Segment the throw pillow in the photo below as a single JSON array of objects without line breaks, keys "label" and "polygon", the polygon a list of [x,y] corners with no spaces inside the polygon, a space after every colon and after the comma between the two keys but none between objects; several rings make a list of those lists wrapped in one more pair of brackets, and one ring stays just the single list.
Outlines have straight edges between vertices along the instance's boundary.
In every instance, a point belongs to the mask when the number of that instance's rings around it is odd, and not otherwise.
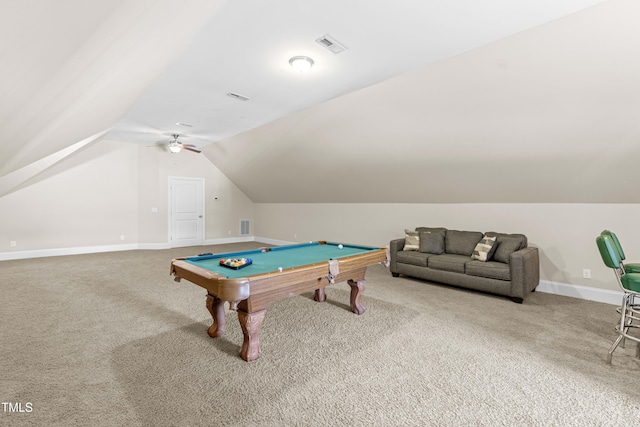
[{"label": "throw pillow", "polygon": [[497,241],[498,243],[497,247],[492,258],[496,261],[505,263],[509,263],[510,254],[521,248],[521,240],[519,239],[503,237],[499,237]]},{"label": "throw pillow", "polygon": [[480,242],[476,246],[473,252],[471,257],[474,259],[485,262],[490,260],[495,251],[497,247],[496,236],[491,237],[484,235]]},{"label": "throw pillow", "polygon": [[419,248],[419,233],[405,228],[405,244],[403,250],[410,251],[417,251]]},{"label": "throw pillow", "polygon": [[521,234],[513,234],[499,233],[491,231],[485,232],[485,236],[496,237],[498,242],[503,238],[511,238],[516,239],[520,241],[520,245],[519,249],[521,249],[527,247],[527,238],[525,235]]},{"label": "throw pillow", "polygon": [[445,252],[445,235],[439,232],[419,232],[419,252],[435,254],[441,254]]}]

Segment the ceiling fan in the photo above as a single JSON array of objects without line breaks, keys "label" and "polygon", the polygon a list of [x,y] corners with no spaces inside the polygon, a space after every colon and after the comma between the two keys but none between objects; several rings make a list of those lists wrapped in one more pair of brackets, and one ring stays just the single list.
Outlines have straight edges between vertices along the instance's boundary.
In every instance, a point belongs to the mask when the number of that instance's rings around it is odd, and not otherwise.
[{"label": "ceiling fan", "polygon": [[173,140],[169,141],[168,148],[172,153],[177,153],[184,149],[192,152],[201,153],[201,151],[195,148],[197,146],[190,144],[185,144],[179,141],[180,134],[172,134]]}]

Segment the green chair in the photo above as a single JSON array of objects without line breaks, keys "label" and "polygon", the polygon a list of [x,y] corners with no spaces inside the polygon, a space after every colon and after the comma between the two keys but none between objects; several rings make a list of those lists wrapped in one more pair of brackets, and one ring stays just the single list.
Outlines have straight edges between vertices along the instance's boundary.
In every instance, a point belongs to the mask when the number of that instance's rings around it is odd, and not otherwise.
[{"label": "green chair", "polygon": [[613,270],[617,281],[623,292],[623,297],[621,306],[618,310],[621,316],[620,321],[616,326],[619,335],[609,350],[607,358],[607,364],[611,364],[613,353],[620,343],[627,339],[637,342],[636,353],[636,357],[640,357],[640,336],[636,334],[633,335],[630,333],[640,327],[636,322],[640,322],[640,273],[629,273],[625,271],[621,256],[618,251],[613,238],[609,234],[605,233],[596,238],[596,242],[601,256],[605,265]]},{"label": "green chair", "polygon": [[[623,264],[626,258],[623,250],[618,238],[617,238],[616,234],[608,230],[604,230],[600,235],[607,235],[611,236],[614,245],[617,250],[619,257]],[[640,263],[632,263],[628,264],[624,264],[625,272],[630,273],[640,273]]]}]

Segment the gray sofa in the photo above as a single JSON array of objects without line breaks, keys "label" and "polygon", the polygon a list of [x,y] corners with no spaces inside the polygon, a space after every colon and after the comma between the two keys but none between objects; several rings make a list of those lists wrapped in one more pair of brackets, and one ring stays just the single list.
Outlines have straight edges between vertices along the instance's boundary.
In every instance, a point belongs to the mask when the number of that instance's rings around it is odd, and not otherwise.
[{"label": "gray sofa", "polygon": [[390,241],[390,270],[394,278],[402,275],[510,297],[515,303],[522,303],[527,294],[534,291],[539,282],[539,254],[537,248],[528,246],[527,236],[520,234],[512,234],[450,230],[443,228],[418,227],[414,230],[405,230],[405,238]]}]

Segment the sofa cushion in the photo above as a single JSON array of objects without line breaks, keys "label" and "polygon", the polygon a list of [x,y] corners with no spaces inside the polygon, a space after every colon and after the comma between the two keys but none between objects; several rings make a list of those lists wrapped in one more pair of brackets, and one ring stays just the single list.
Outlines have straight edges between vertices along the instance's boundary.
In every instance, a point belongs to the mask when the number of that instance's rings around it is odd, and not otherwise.
[{"label": "sofa cushion", "polygon": [[396,262],[401,263],[408,264],[423,267],[427,267],[427,261],[429,254],[417,252],[418,251],[398,251],[396,255]]},{"label": "sofa cushion", "polygon": [[439,232],[419,231],[419,252],[435,254],[441,254],[445,252],[445,234]]},{"label": "sofa cushion", "polygon": [[477,244],[483,237],[483,233],[479,232],[452,230],[447,230],[445,238],[445,248],[447,254],[451,254],[471,256]]},{"label": "sofa cushion", "polygon": [[512,234],[500,233],[491,231],[485,233],[485,236],[496,236],[498,241],[502,238],[506,237],[507,238],[512,238],[520,240],[521,243],[519,249],[522,249],[528,246],[528,240],[525,234]]},{"label": "sofa cushion", "polygon": [[447,229],[443,227],[416,227],[415,231],[419,232],[423,232],[440,233],[445,236]]},{"label": "sofa cushion", "polygon": [[473,259],[485,262],[490,260],[497,246],[496,236],[491,237],[485,235],[476,246],[471,256]]},{"label": "sofa cushion", "polygon": [[465,273],[465,264],[471,260],[469,256],[460,255],[452,254],[443,254],[439,255],[433,255],[429,256],[428,261],[428,267],[434,269],[455,272],[461,273]]},{"label": "sofa cushion", "polygon": [[517,238],[507,237],[498,236],[497,241],[497,247],[493,255],[493,260],[504,263],[508,264],[511,253],[516,251],[521,248],[522,240]]},{"label": "sofa cushion", "polygon": [[403,249],[406,251],[417,251],[419,248],[419,233],[405,228],[405,244]]},{"label": "sofa cushion", "polygon": [[485,262],[476,260],[466,263],[466,274],[470,275],[508,281],[511,280],[510,273],[510,269],[507,264],[493,261]]}]

